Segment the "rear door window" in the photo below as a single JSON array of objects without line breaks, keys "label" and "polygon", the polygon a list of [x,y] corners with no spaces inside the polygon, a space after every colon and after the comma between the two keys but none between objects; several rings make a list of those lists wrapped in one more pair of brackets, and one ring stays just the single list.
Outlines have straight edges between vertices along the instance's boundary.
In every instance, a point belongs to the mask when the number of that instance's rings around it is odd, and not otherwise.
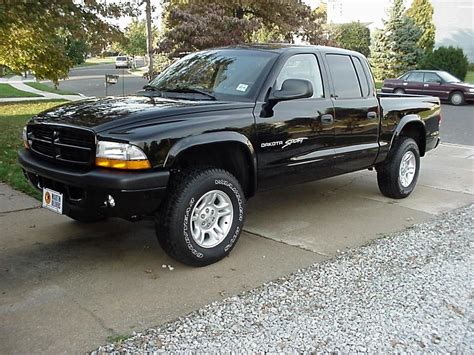
[{"label": "rear door window", "polygon": [[424,74],[424,82],[427,83],[434,83],[441,82],[441,79],[437,74],[433,73],[429,73],[429,72]]},{"label": "rear door window", "polygon": [[423,72],[413,72],[408,76],[407,81],[418,82],[423,82]]},{"label": "rear door window", "polygon": [[401,80],[407,80],[407,79],[410,74],[411,73],[406,73],[404,74],[397,79]]},{"label": "rear door window", "polygon": [[362,96],[364,97],[368,96],[369,92],[369,85],[367,77],[363,69],[362,63],[361,63],[360,59],[356,57],[351,57],[353,58],[353,62],[358,76],[361,87],[362,92]]},{"label": "rear door window", "polygon": [[331,54],[326,55],[335,91],[336,97],[341,98],[358,98],[362,97],[361,89],[355,68],[350,56],[347,55]]}]

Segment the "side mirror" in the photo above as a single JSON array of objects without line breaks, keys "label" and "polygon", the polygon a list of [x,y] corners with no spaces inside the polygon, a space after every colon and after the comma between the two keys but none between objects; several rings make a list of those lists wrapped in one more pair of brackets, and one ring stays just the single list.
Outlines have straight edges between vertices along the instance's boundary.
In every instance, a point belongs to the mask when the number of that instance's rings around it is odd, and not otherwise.
[{"label": "side mirror", "polygon": [[269,98],[270,101],[283,101],[299,99],[304,98],[308,98],[313,96],[313,89],[311,81],[300,79],[288,79],[283,82],[280,90],[277,90],[272,93]]}]

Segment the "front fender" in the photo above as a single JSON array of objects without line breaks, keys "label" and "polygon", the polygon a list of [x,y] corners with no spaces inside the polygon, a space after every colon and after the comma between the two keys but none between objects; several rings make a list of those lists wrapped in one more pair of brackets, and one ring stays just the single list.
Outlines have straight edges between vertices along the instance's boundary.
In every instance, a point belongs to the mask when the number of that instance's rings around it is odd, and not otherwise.
[{"label": "front fender", "polygon": [[256,187],[257,180],[257,159],[255,150],[249,139],[241,133],[229,131],[218,132],[206,133],[181,139],[172,146],[167,155],[163,164],[163,167],[168,168],[172,166],[179,154],[192,147],[215,143],[235,142],[241,144],[245,149],[250,159],[252,166],[252,176]]}]

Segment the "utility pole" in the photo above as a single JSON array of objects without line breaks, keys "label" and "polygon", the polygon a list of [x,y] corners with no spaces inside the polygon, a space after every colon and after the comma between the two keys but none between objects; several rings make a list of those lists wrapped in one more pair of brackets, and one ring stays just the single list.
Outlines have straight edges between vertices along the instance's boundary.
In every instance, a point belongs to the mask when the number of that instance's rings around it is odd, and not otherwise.
[{"label": "utility pole", "polygon": [[150,0],[144,0],[144,1],[146,5],[146,15],[147,37],[147,52],[149,64],[148,69],[149,78],[150,80],[153,72],[153,52],[152,31],[151,6]]}]

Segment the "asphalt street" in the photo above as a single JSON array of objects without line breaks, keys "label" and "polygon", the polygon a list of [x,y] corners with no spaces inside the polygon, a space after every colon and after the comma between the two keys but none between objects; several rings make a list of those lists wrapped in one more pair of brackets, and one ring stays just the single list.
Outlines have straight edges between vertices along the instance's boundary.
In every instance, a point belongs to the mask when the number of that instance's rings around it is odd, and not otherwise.
[{"label": "asphalt street", "polygon": [[[123,95],[132,94],[143,88],[143,86],[147,84],[147,80],[139,76],[130,74],[126,69],[115,69],[115,65],[113,64],[102,64],[85,67],[74,68],[70,71],[68,79],[59,82],[59,89],[70,91],[77,92],[86,96],[94,96],[99,97],[106,96],[105,83],[105,75],[110,74],[118,74],[120,78],[117,84],[109,86],[107,90],[107,95]],[[143,64],[142,60],[137,62],[138,67]]]},{"label": "asphalt street", "polygon": [[450,105],[442,105],[442,109],[441,138],[443,142],[474,146],[474,104],[467,105],[458,107]]}]

